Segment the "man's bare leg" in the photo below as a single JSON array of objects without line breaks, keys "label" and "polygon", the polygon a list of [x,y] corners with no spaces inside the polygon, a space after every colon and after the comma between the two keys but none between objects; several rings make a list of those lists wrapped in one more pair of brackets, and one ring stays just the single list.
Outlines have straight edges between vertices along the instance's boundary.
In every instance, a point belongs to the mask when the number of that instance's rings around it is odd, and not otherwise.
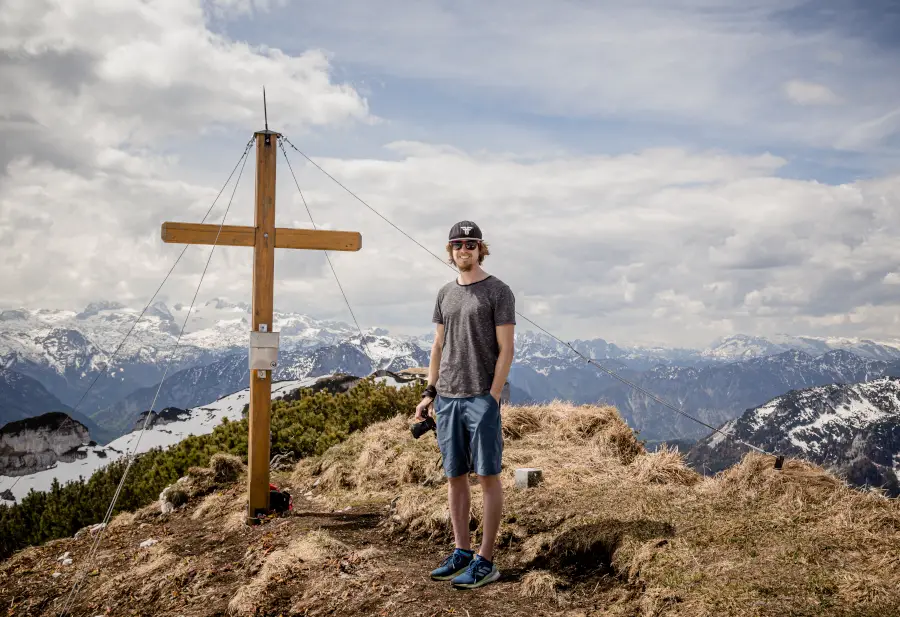
[{"label": "man's bare leg", "polygon": [[460,476],[448,478],[448,500],[456,547],[466,550],[471,550],[469,526],[470,520],[470,492],[467,473]]},{"label": "man's bare leg", "polygon": [[493,553],[502,514],[503,496],[502,484],[499,474],[491,476],[479,476],[483,492],[484,511],[483,516],[483,535],[479,553],[483,558],[493,562]]}]

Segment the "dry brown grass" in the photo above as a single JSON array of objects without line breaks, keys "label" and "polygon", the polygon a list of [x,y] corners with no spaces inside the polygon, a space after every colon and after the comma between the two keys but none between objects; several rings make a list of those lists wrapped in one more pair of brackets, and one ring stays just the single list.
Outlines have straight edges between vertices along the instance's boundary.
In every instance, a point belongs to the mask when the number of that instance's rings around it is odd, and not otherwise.
[{"label": "dry brown grass", "polygon": [[122,527],[127,527],[136,523],[136,514],[132,512],[122,512],[113,517],[106,528],[110,530]]},{"label": "dry brown grass", "polygon": [[211,457],[210,466],[215,482],[221,484],[229,484],[237,481],[240,476],[244,473],[245,467],[240,457],[231,454],[223,453],[216,453]]},{"label": "dry brown grass", "polygon": [[533,570],[524,575],[521,582],[521,594],[525,597],[548,598],[557,598],[557,587],[561,582],[559,578],[548,571],[544,570]]},{"label": "dry brown grass", "polygon": [[176,554],[172,552],[166,543],[161,542],[146,549],[140,549],[135,553],[134,562],[135,566],[126,571],[115,572],[98,587],[95,596],[101,598],[113,596],[115,591],[130,581],[137,581],[139,585],[145,589],[155,586],[162,586],[166,578],[171,576],[178,568],[180,560]]},{"label": "dry brown grass", "polygon": [[[548,594],[550,575],[554,581],[606,574],[633,590],[628,601],[642,615],[785,615],[900,614],[900,559],[900,508],[897,501],[850,488],[820,468],[797,460],[786,460],[783,471],[773,469],[773,458],[750,453],[737,465],[714,478],[703,478],[685,466],[677,451],[664,448],[648,454],[613,408],[556,404],[503,410],[505,446],[502,480],[506,497],[497,553],[500,568],[516,566],[529,570],[522,594]],[[433,434],[416,441],[408,433],[409,418],[399,418],[372,426],[319,457],[298,464],[292,482],[336,507],[371,501],[391,504],[386,531],[410,537],[450,539],[451,529],[439,454]],[[535,466],[544,470],[544,482],[523,492],[514,488],[514,468]],[[471,515],[477,543],[480,534],[481,490],[473,481]]]},{"label": "dry brown grass", "polygon": [[230,512],[228,508],[231,504],[232,500],[227,496],[221,493],[213,493],[204,497],[203,499],[191,515],[192,519],[197,520],[211,518],[217,518],[226,512]]},{"label": "dry brown grass", "polygon": [[344,555],[350,550],[348,546],[322,531],[315,530],[295,540],[285,548],[275,551],[268,555],[259,571],[248,584],[241,586],[228,605],[229,615],[255,615],[261,601],[271,586],[295,573],[307,564]]},{"label": "dry brown grass", "polygon": [[683,458],[676,448],[670,448],[664,444],[655,452],[637,457],[632,462],[638,481],[642,482],[666,484],[679,484],[687,486],[695,485],[702,480],[702,476],[685,465]]}]

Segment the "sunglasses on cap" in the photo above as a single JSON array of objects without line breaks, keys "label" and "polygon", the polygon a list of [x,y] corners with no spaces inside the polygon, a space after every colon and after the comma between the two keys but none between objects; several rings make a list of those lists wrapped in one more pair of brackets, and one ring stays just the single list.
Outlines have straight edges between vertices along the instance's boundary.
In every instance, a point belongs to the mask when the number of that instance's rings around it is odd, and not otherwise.
[{"label": "sunglasses on cap", "polygon": [[460,250],[464,245],[467,250],[473,250],[477,248],[480,243],[476,240],[470,240],[466,241],[451,241],[450,243],[451,247],[455,250]]}]

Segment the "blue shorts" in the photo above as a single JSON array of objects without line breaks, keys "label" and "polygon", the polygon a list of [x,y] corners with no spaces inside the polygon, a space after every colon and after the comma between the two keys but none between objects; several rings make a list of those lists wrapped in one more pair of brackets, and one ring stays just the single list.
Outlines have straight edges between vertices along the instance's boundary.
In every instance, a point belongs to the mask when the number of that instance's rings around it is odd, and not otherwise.
[{"label": "blue shorts", "polygon": [[449,398],[437,396],[434,402],[437,430],[437,440],[442,455],[444,471],[447,477],[457,477],[474,471],[479,476],[489,476],[499,474],[501,470],[503,446],[503,441],[499,403],[489,393],[481,396],[461,398]]}]

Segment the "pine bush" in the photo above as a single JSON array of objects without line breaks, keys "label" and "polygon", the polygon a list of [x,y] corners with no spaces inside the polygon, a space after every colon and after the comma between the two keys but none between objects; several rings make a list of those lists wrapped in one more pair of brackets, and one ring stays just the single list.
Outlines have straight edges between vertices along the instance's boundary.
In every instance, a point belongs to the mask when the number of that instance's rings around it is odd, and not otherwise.
[{"label": "pine bush", "polygon": [[[304,390],[289,400],[273,401],[271,420],[271,454],[290,453],[297,459],[321,454],[353,433],[371,424],[401,414],[411,414],[421,397],[422,385],[399,388],[376,382],[370,378],[361,381],[347,392],[333,394],[323,391]],[[0,506],[0,559],[4,559],[21,548],[72,535],[83,527],[101,522],[127,465],[126,459],[120,459],[97,471],[88,479],[81,478],[61,486],[56,480],[49,492],[30,491],[16,506]],[[113,513],[135,510],[157,500],[162,490],[182,477],[190,467],[208,467],[212,456],[218,453],[234,455],[247,462],[248,420],[224,421],[209,434],[189,437],[167,450],[154,449],[135,458]]]}]

